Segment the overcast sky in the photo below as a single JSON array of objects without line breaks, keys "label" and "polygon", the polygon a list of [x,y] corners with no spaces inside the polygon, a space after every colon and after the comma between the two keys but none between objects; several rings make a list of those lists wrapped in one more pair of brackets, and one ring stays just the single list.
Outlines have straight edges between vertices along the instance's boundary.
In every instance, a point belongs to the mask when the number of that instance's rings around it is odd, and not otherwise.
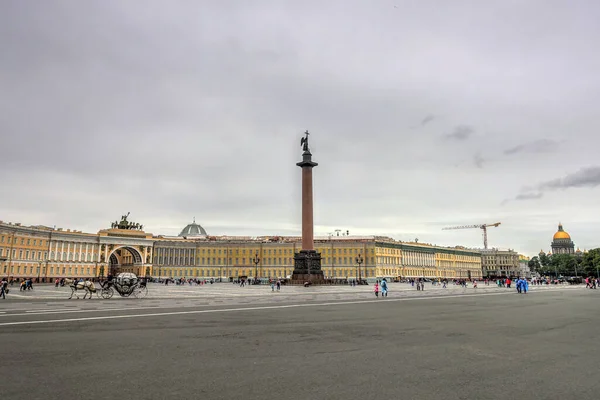
[{"label": "overcast sky", "polygon": [[548,249],[559,220],[580,248],[600,247],[598,202],[600,175],[598,156],[600,117],[600,1],[513,0],[491,1],[364,0],[67,1],[4,0],[0,2],[0,44],[1,220],[98,232],[125,213],[155,234],[175,235],[194,217],[213,235],[300,234],[300,139],[307,128],[314,157],[315,235],[326,235],[336,229],[444,245],[483,246],[479,229],[441,231],[444,226],[503,222],[489,232],[490,247],[511,248],[529,255]]}]

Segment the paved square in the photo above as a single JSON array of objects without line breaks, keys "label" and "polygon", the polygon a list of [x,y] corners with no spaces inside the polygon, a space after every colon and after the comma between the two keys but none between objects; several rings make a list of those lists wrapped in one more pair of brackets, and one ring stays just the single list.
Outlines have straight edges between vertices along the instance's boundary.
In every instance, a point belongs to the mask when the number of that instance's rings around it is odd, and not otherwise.
[{"label": "paved square", "polygon": [[34,298],[0,302],[0,358],[0,374],[9,385],[2,385],[6,398],[72,398],[107,399],[120,398],[301,399],[317,398],[332,399],[367,398],[413,399],[503,399],[515,397],[549,399],[595,399],[597,355],[593,351],[599,339],[600,318],[597,312],[598,292],[577,287],[535,288],[526,296],[504,289],[428,289],[421,293],[404,284],[392,285],[388,299],[375,299],[369,288],[316,288],[284,287],[282,293],[271,293],[268,287],[241,288],[226,283],[204,287],[151,287],[148,298],[140,301],[131,299],[66,301],[58,299]]}]

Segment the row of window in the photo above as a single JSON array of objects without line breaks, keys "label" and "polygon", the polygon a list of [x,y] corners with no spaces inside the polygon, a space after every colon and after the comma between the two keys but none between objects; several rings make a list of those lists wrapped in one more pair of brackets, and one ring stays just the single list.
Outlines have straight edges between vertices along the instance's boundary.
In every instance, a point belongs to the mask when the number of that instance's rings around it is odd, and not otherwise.
[{"label": "row of window", "polygon": [[[16,249],[12,249],[12,254],[11,259],[26,260],[45,260],[47,257],[47,252]],[[10,254],[10,249],[0,248],[0,257],[5,258],[9,258]]]},{"label": "row of window", "polygon": [[[251,258],[246,259],[245,257],[239,258],[211,257],[213,258],[203,257],[197,257],[197,265],[250,265],[254,263],[253,259]],[[180,257],[154,256],[154,263],[158,265],[192,265],[194,260],[193,257]],[[356,260],[352,257],[324,257],[322,260],[322,265],[330,265],[334,264],[341,265],[356,265]],[[292,257],[284,258],[280,257],[278,258],[269,258],[259,259],[259,265],[267,265],[271,266],[284,265],[293,265],[294,262]],[[369,263],[373,265],[374,257],[368,257]]]},{"label": "row of window", "polygon": [[[260,249],[214,249],[198,248],[198,254],[207,255],[213,254],[213,255],[236,256],[242,256],[246,255],[253,256],[257,254],[264,257],[269,256],[274,256],[278,255],[283,256],[288,255],[292,256],[294,252],[294,248],[284,249],[263,249],[262,254],[261,255]],[[161,248],[159,247],[155,249],[155,255],[160,256],[174,256],[185,257],[194,256],[196,249],[194,248]],[[333,255],[355,255],[362,254],[360,249],[336,248],[324,248],[316,250],[322,254],[327,254],[331,255],[333,249]],[[370,253],[373,253],[372,248]]]},{"label": "row of window", "polygon": [[[238,277],[243,276],[254,277],[256,272],[259,277],[272,278],[284,278],[293,272],[291,269],[269,269],[259,268],[257,272],[255,268],[203,269],[161,269],[154,268],[154,275],[164,277],[185,277],[189,278],[198,277]],[[356,277],[358,273],[357,268],[337,268],[332,271],[331,269],[323,270],[324,274],[328,277],[330,276],[342,278],[349,277]],[[374,271],[370,269],[361,269],[361,276],[366,277],[370,277],[375,276]]]},{"label": "row of window", "polygon": [[[95,276],[95,267],[81,267],[77,266],[73,267],[69,266],[55,267],[53,266],[49,268],[47,275],[44,272],[44,276],[78,276],[82,275],[91,276]],[[38,276],[41,272],[39,266],[26,266],[14,265],[10,267],[10,273],[9,268],[6,264],[3,268],[4,275],[19,276],[23,275],[30,276]]]},{"label": "row of window", "polygon": [[[12,237],[12,243],[14,244],[18,244],[19,240],[21,245],[29,245],[38,246],[36,245],[44,246],[47,244],[47,240],[37,239],[28,239],[16,237]],[[5,243],[5,242],[9,244],[11,243],[11,236],[7,236],[3,235],[4,236],[0,236],[0,243]]]}]

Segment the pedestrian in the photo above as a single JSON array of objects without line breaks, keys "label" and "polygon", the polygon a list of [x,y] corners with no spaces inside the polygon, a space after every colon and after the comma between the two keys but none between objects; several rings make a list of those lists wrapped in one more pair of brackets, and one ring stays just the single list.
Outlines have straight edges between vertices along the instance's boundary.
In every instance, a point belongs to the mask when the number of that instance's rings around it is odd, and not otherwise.
[{"label": "pedestrian", "polygon": [[270,285],[273,293],[275,290],[275,285],[274,281],[271,281],[271,284]]},{"label": "pedestrian", "polygon": [[6,279],[4,277],[0,283],[0,297],[1,295],[3,299],[7,298],[5,296],[8,292],[8,283]]},{"label": "pedestrian", "polygon": [[381,290],[382,298],[385,297],[387,297],[388,293],[388,288],[386,279],[384,278],[381,282]]},{"label": "pedestrian", "polygon": [[379,285],[377,281],[374,286],[374,291],[377,298],[379,294]]},{"label": "pedestrian", "polygon": [[276,285],[277,292],[278,291],[280,291],[281,287],[281,282],[278,278]]}]

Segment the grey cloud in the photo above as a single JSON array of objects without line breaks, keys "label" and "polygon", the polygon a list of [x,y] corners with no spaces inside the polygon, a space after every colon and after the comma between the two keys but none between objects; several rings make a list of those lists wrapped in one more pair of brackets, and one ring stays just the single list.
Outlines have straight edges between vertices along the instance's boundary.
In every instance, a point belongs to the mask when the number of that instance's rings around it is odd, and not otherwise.
[{"label": "grey cloud", "polygon": [[538,140],[522,144],[504,150],[504,155],[510,155],[520,153],[537,153],[550,152],[555,150],[559,148],[559,142],[553,140],[547,139]]},{"label": "grey cloud", "polygon": [[447,139],[460,141],[464,141],[470,138],[474,132],[474,130],[471,126],[465,125],[460,125],[456,127],[455,127],[453,131],[445,136]]},{"label": "grey cloud", "polygon": [[596,166],[583,168],[576,172],[569,174],[564,177],[551,180],[542,183],[538,186],[540,190],[550,190],[589,187],[593,188],[600,185],[600,167]]},{"label": "grey cloud", "polygon": [[435,119],[435,116],[430,114],[431,115],[427,115],[421,122],[421,126],[425,126],[427,124],[431,122]]},{"label": "grey cloud", "polygon": [[505,205],[511,202],[512,201],[523,201],[539,199],[543,197],[543,193],[541,192],[533,192],[531,193],[523,193],[516,196],[512,199],[506,199],[501,202],[501,205]]},{"label": "grey cloud", "polygon": [[[515,157],[503,165],[486,161],[483,155],[543,137],[569,137],[569,145],[561,149],[561,159],[566,165],[593,159],[598,145],[595,94],[600,91],[600,79],[594,67],[600,60],[600,54],[591,51],[600,32],[595,16],[600,5],[590,1],[585,12],[566,3],[532,0],[517,9],[498,2],[439,2],[437,14],[421,1],[400,13],[390,13],[384,1],[315,1],[204,2],[147,0],[142,13],[139,2],[46,0],[38,2],[0,0],[0,89],[0,114],[2,190],[0,219],[96,231],[128,210],[154,234],[176,234],[195,215],[209,232],[260,234],[266,232],[299,232],[300,204],[299,138],[305,129],[311,130],[311,149],[319,165],[314,171],[315,224],[376,234],[384,232],[431,242],[437,231],[422,220],[476,220],[495,211],[493,205],[510,186],[520,187],[557,172],[555,160],[542,160],[532,169],[525,157]],[[517,247],[532,230],[521,226],[518,232],[504,228],[496,234],[508,246]],[[450,244],[479,245],[478,235],[455,231],[444,235]],[[417,135],[408,127],[425,130],[441,124],[441,117],[450,124],[434,135]],[[478,131],[486,131],[485,149],[475,139]],[[593,210],[579,207],[570,212],[593,216]],[[521,212],[535,211],[537,204],[522,203]],[[568,98],[560,112],[556,112],[556,98]],[[522,26],[543,34],[533,36],[514,26]],[[486,174],[473,174],[474,165],[484,166]],[[548,204],[548,214],[556,212],[556,205]],[[536,49],[523,58],[523,48]],[[565,71],[578,71],[565,80]],[[507,134],[490,135],[492,128]]]},{"label": "grey cloud", "polygon": [[568,174],[564,177],[551,180],[538,184],[535,188],[531,186],[523,186],[522,193],[517,195],[513,200],[528,200],[539,199],[543,197],[545,192],[563,189],[578,188],[585,188],[583,187],[594,188],[600,185],[600,167],[593,166],[581,169],[574,173]]},{"label": "grey cloud", "polygon": [[515,200],[526,200],[539,199],[543,197],[543,193],[539,192],[537,193],[528,193],[520,194],[515,197]]}]

